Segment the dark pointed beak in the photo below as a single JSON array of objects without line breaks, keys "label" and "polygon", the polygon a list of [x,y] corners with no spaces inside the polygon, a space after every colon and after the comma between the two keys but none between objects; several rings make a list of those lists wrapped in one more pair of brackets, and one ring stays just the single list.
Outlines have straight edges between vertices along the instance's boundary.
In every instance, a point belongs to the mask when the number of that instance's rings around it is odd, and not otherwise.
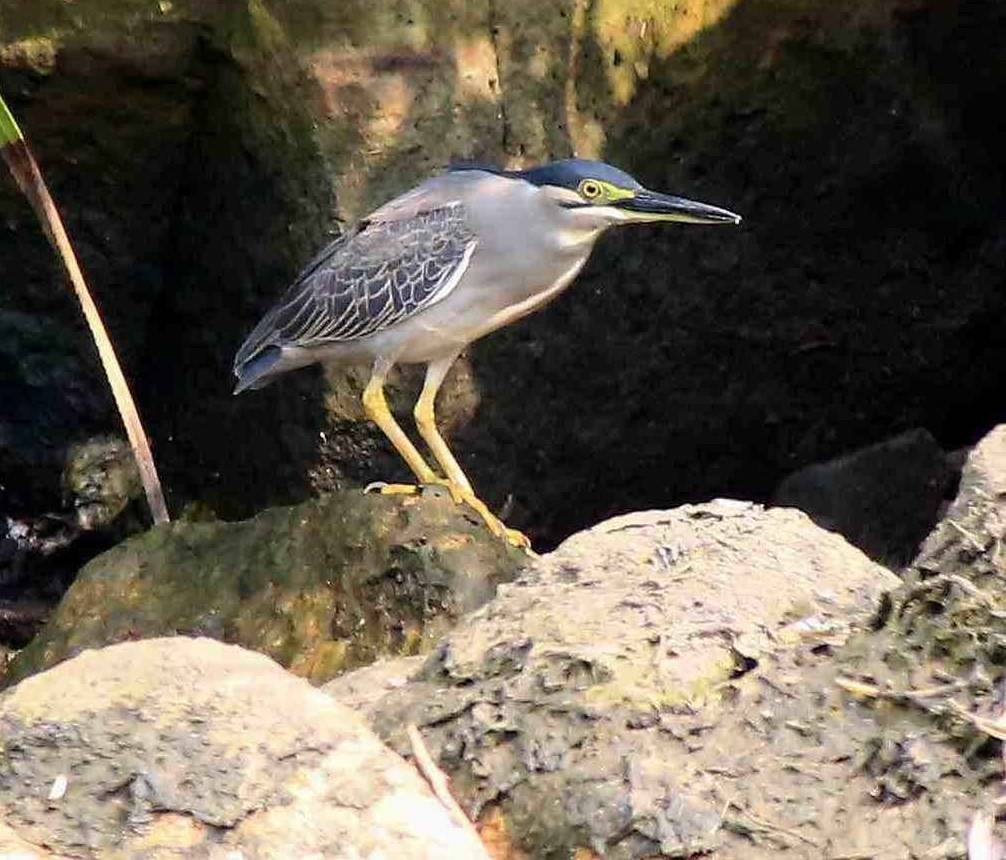
[{"label": "dark pointed beak", "polygon": [[632,197],[619,201],[617,207],[631,213],[630,221],[642,223],[664,221],[704,224],[741,223],[741,216],[722,208],[684,198],[659,193],[641,189]]}]

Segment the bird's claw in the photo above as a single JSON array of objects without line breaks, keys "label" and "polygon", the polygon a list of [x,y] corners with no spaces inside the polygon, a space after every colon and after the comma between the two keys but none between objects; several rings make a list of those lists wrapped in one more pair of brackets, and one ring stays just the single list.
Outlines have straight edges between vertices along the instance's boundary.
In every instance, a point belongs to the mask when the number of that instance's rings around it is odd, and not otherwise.
[{"label": "bird's claw", "polygon": [[502,521],[491,512],[485,504],[473,494],[459,487],[447,479],[435,478],[417,485],[380,482],[373,482],[364,487],[364,493],[378,492],[382,495],[417,495],[427,487],[434,486],[446,488],[455,504],[465,504],[479,515],[493,535],[522,550],[532,556],[536,556],[531,547],[531,540],[518,530],[507,527]]},{"label": "bird's claw", "polygon": [[363,490],[364,494],[377,493],[384,495],[414,495],[419,493],[421,488],[415,485],[390,483],[379,481],[369,483]]},{"label": "bird's claw", "polygon": [[508,527],[497,517],[493,514],[483,502],[471,493],[463,492],[459,500],[477,512],[491,532],[511,545],[524,551],[532,556],[536,556],[531,547],[531,540],[520,531]]},{"label": "bird's claw", "polygon": [[363,491],[366,494],[375,492],[384,495],[418,495],[428,487],[443,487],[449,492],[453,501],[458,505],[464,501],[463,493],[451,481],[441,478],[432,478],[415,485],[411,484],[388,483],[380,481],[372,482],[365,487]]},{"label": "bird's claw", "polygon": [[504,539],[513,546],[522,550],[532,557],[537,557],[537,553],[533,552],[530,539],[523,533],[518,530],[504,526]]}]

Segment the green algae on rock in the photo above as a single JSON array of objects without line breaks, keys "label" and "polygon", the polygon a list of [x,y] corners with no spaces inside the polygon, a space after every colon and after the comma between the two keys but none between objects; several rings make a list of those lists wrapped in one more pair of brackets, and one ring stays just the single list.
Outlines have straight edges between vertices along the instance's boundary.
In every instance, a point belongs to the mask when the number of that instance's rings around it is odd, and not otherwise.
[{"label": "green algae on rock", "polygon": [[269,510],[246,522],[178,522],[130,539],[87,564],[42,632],[12,661],[6,680],[16,681],[84,650],[124,640],[175,634],[204,635],[263,652],[296,673],[319,683],[383,655],[407,655],[426,650],[459,616],[490,599],[498,583],[511,580],[527,557],[499,542],[452,501],[434,492],[420,497],[395,498],[350,491],[292,507]]}]

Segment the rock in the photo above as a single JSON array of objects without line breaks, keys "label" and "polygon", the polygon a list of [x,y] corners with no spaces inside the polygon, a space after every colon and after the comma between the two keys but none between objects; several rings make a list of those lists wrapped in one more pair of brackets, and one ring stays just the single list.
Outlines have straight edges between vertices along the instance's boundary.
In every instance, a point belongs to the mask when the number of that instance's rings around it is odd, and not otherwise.
[{"label": "rock", "polygon": [[149,519],[137,468],[129,445],[120,438],[100,436],[70,447],[62,478],[63,505],[57,510],[29,516],[0,517],[0,642],[22,648],[37,632],[81,567],[93,557],[143,529]]},{"label": "rock", "polygon": [[[1006,487],[1006,425],[1000,425],[987,434],[969,453],[962,472],[958,493],[943,518],[924,541],[917,557],[904,574],[904,585],[891,593],[883,618],[883,636],[871,646],[870,672],[886,682],[915,688],[971,678],[955,696],[958,708],[979,712],[988,708],[989,683],[1003,674],[1005,663],[1002,643],[1006,641]],[[970,743],[983,735],[967,720],[958,722],[952,733]]]},{"label": "rock", "polygon": [[[972,58],[996,55],[1006,28],[1001,4],[893,0],[764,2],[604,0],[588,10],[527,0],[414,0],[408,3],[257,0],[239,3],[3,0],[0,87],[32,138],[136,391],[175,510],[195,499],[230,518],[303,499],[315,488],[337,488],[405,474],[380,435],[361,421],[354,374],[302,372],[256,395],[230,398],[228,365],[244,333],[331,232],[450,160],[472,158],[520,164],[573,153],[604,156],[656,187],[730,206],[746,216],[741,229],[643,228],[607,238],[573,290],[545,311],[476,345],[444,388],[445,414],[463,464],[493,508],[512,498],[512,523],[547,545],[614,512],[729,494],[764,500],[786,474],[915,426],[933,427],[948,448],[970,441],[1000,395],[1006,325],[1001,276],[1001,153],[1006,143],[995,109],[1006,92],[1006,66],[990,63],[975,71]],[[0,401],[13,404],[0,419],[0,469],[17,514],[54,510],[64,446],[118,426],[78,313],[29,209],[9,183],[0,184],[0,257],[7,280],[0,357],[16,372],[0,382]],[[395,405],[405,408],[416,379],[406,373]]]},{"label": "rock", "polygon": [[322,689],[339,702],[356,711],[369,711],[386,694],[405,685],[421,668],[426,659],[423,655],[378,660],[371,664],[339,676],[323,685]]},{"label": "rock", "polygon": [[489,857],[475,838],[456,825],[413,768],[384,747],[353,713],[284,671],[266,657],[206,639],[177,637],[116,645],[86,653],[22,683],[0,696],[0,725],[5,743],[0,771],[0,847],[5,857],[44,858],[79,856],[166,858],[303,857],[354,858],[379,856],[419,860]]},{"label": "rock", "polygon": [[[845,712],[876,713],[876,728],[856,754],[875,783],[870,792],[886,803],[901,803],[924,796],[930,819],[960,820],[962,803],[971,805],[967,815],[994,802],[984,788],[1001,779],[1002,767],[998,746],[988,743],[998,732],[995,721],[1001,712],[1001,683],[1006,665],[1003,647],[1006,635],[1006,426],[1001,424],[984,437],[966,458],[957,497],[922,546],[918,556],[902,574],[903,583],[886,595],[872,630],[854,637],[837,655],[849,694]],[[957,845],[963,844],[958,827]]]},{"label": "rock", "polygon": [[78,526],[82,531],[94,531],[108,528],[124,513],[129,503],[142,497],[143,490],[138,468],[131,448],[124,439],[116,437],[98,437],[76,446],[71,447],[63,475],[64,494],[74,509]]},{"label": "rock", "polygon": [[929,431],[917,429],[828,462],[809,466],[787,477],[776,490],[773,500],[774,505],[797,508],[807,513],[820,527],[837,532],[877,561],[892,567],[901,567],[913,558],[919,545],[935,524],[953,477],[947,457]]},{"label": "rock", "polygon": [[[266,400],[235,416],[228,380],[229,360],[240,340],[244,320],[262,294],[253,283],[284,283],[326,235],[332,198],[305,106],[313,99],[286,48],[270,40],[272,20],[264,4],[153,3],[131,11],[103,0],[72,11],[17,1],[4,7],[0,39],[0,88],[27,132],[61,211],[144,417],[174,514],[194,499],[245,517],[263,506],[248,500],[300,501],[310,493],[306,466],[318,441],[320,408],[292,389],[281,407]],[[59,478],[68,448],[96,434],[122,431],[79,309],[30,209],[10,182],[0,182],[0,258],[12,277],[0,326],[4,364],[15,369],[0,381],[0,399],[15,404],[0,417],[0,511],[20,518],[60,511]],[[218,458],[240,439],[262,447],[225,468]],[[251,68],[263,70],[260,82],[250,84]]]},{"label": "rock", "polygon": [[47,604],[31,600],[8,601],[0,600],[0,677],[3,673],[3,666],[7,661],[7,649],[3,646],[10,645],[16,648],[23,647],[29,643],[51,614],[51,607]]},{"label": "rock", "polygon": [[[800,512],[718,500],[712,503],[615,518],[569,539],[444,637],[420,669],[399,663],[346,676],[326,688],[358,706],[382,737],[403,749],[402,726],[419,724],[469,811],[493,832],[503,831],[529,856],[569,856],[589,850],[616,860],[654,856],[684,857],[714,849],[723,840],[723,801],[708,796],[706,778],[693,768],[688,752],[701,744],[702,729],[730,707],[737,680],[781,654],[798,652],[804,660],[846,639],[851,628],[862,624],[882,593],[900,581],[835,535],[819,530]],[[379,684],[392,688],[377,700],[359,693]]]},{"label": "rock", "polygon": [[133,538],[93,560],[82,571],[43,630],[10,666],[8,681],[21,679],[87,649],[123,640],[180,633],[209,636],[264,652],[295,673],[321,683],[346,669],[366,664],[381,655],[413,654],[427,649],[460,615],[481,605],[527,561],[525,555],[492,537],[483,524],[436,490],[421,497],[391,497],[348,491],[293,507],[269,510],[247,522],[176,522]]},{"label": "rock", "polygon": [[110,405],[91,377],[89,364],[79,355],[81,344],[72,329],[60,321],[36,314],[14,312],[5,308],[0,311],[0,361],[5,369],[0,381],[0,401],[5,404],[0,423],[0,514],[11,514],[36,510],[52,510],[60,508],[60,477],[68,446],[107,421],[104,415]]},{"label": "rock", "polygon": [[1006,494],[1006,423],[990,431],[968,455],[963,468],[957,495],[942,520],[925,540],[913,565],[927,574],[963,574],[972,579],[1006,573]]}]

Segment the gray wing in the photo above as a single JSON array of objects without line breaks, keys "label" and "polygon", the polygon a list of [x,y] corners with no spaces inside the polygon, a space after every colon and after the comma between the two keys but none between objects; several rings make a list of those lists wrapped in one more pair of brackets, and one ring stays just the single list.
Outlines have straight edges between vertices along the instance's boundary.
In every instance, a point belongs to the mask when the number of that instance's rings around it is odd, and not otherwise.
[{"label": "gray wing", "polygon": [[468,227],[463,204],[455,202],[395,220],[366,222],[353,233],[335,240],[314,258],[276,306],[270,310],[242,345],[235,359],[235,372],[268,347],[298,346],[303,347],[356,340],[395,325],[443,299],[457,284],[465,270],[478,240]]}]

